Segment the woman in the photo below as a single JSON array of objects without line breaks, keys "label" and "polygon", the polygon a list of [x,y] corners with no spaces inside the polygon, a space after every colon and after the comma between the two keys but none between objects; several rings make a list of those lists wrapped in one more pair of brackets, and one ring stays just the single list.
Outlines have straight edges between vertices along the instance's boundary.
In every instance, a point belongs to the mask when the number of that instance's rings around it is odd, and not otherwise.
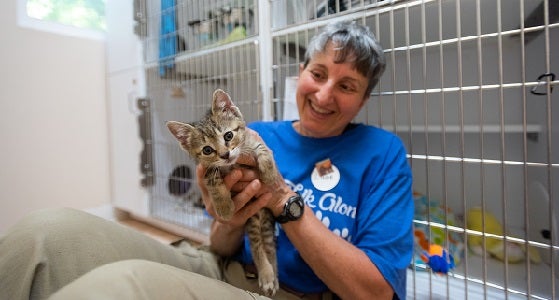
[{"label": "woman", "polygon": [[[45,296],[63,287],[53,298],[59,299],[82,298],[155,298],[266,299],[258,294],[257,280],[250,277],[252,261],[243,226],[249,217],[263,207],[269,208],[278,220],[277,247],[279,277],[281,287],[274,299],[401,299],[405,298],[406,268],[411,260],[413,243],[412,226],[411,174],[402,143],[395,135],[374,127],[351,123],[365,103],[384,70],[383,50],[367,29],[354,23],[341,22],[329,26],[310,42],[299,76],[296,97],[300,118],[294,122],[258,122],[250,125],[272,151],[284,180],[278,183],[280,188],[271,193],[250,170],[236,170],[225,178],[226,184],[235,194],[236,213],[229,222],[214,216],[210,237],[211,248],[218,258],[208,252],[187,247],[176,249],[164,246],[112,224],[72,211],[43,212],[25,219],[0,241],[0,273],[12,275],[0,275],[0,292],[8,291],[11,299]],[[205,186],[200,186],[208,213],[213,212]],[[199,184],[204,170],[199,165],[197,172]],[[11,245],[23,250],[16,254]]]},{"label": "woman", "polygon": [[[283,193],[275,193],[274,198],[263,205],[271,209],[275,216],[279,215],[287,200],[294,195],[293,188],[304,195],[306,204],[302,219],[282,224],[278,239],[278,265],[280,269],[280,281],[292,289],[302,293],[318,293],[329,289],[344,299],[369,299],[390,298],[395,290],[400,298],[405,298],[405,269],[411,259],[412,244],[411,231],[412,210],[411,191],[411,177],[406,161],[404,149],[397,138],[388,133],[372,127],[350,123],[367,101],[371,90],[376,84],[384,68],[382,49],[363,27],[350,23],[341,23],[330,27],[310,43],[304,63],[300,67],[296,97],[300,120],[293,122],[258,123],[250,125],[272,150],[281,173],[290,185],[284,184]],[[230,222],[215,221],[212,232],[212,246],[215,252],[227,256],[236,253],[243,236],[242,225],[261,205],[242,206],[255,195],[248,192],[238,198],[239,216]],[[322,179],[313,175],[315,164],[326,159],[332,164],[333,171]],[[239,259],[244,264],[248,263],[248,244],[246,241]],[[298,270],[293,274],[282,270],[282,266],[285,270]]]}]

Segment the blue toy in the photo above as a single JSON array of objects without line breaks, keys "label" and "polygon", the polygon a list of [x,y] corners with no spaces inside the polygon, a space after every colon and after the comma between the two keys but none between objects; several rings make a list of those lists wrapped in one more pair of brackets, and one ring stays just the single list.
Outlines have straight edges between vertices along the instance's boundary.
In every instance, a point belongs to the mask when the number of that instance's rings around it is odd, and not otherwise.
[{"label": "blue toy", "polygon": [[454,259],[452,255],[448,253],[448,251],[439,245],[432,244],[429,245],[427,250],[422,251],[421,258],[432,270],[434,272],[440,274],[447,274],[449,270],[454,269]]}]

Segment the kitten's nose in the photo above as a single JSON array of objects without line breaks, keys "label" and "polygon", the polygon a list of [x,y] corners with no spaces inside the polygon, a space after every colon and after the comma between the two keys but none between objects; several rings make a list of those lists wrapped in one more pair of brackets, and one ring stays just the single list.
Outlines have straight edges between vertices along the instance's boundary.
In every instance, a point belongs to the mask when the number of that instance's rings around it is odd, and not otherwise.
[{"label": "kitten's nose", "polygon": [[225,159],[229,159],[230,153],[229,151],[226,152],[220,155],[220,158]]}]

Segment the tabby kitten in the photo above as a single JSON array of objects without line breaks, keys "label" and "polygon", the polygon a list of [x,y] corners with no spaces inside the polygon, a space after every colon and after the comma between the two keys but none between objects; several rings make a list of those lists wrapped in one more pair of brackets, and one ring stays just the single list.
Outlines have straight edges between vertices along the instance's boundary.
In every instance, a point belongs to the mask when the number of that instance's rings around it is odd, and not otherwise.
[{"label": "tabby kitten", "polygon": [[[167,127],[178,141],[183,150],[189,153],[191,157],[207,169],[203,179],[211,196],[216,214],[227,221],[234,215],[234,205],[231,199],[231,195],[224,184],[223,177],[238,166],[234,164],[240,155],[251,155],[255,158],[261,181],[264,185],[274,186],[279,178],[279,174],[275,165],[271,151],[259,141],[246,132],[246,125],[240,110],[236,107],[226,92],[218,89],[213,93],[212,108],[202,120],[191,124],[187,124],[175,121],[167,121]],[[255,265],[258,271],[259,286],[266,296],[273,296],[279,287],[277,276],[277,266],[274,236],[274,218],[270,210],[264,208],[247,221],[246,228]]]}]

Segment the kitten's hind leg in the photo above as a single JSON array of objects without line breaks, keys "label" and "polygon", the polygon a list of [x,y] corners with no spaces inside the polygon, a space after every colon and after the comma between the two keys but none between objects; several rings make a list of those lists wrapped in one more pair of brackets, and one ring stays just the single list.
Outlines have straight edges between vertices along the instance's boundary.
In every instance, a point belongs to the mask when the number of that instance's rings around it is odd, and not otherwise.
[{"label": "kitten's hind leg", "polygon": [[[266,296],[273,296],[279,288],[279,283],[277,277],[277,271],[275,255],[275,244],[273,238],[273,228],[268,228],[261,223],[267,217],[263,215],[265,208],[249,219],[247,223],[247,231],[249,239],[254,262],[258,272],[259,287]],[[271,250],[274,254],[274,259],[270,262],[269,255]]]},{"label": "kitten's hind leg", "polygon": [[260,212],[260,221],[262,228],[261,233],[264,249],[266,253],[268,261],[272,266],[275,276],[275,280],[274,284],[276,290],[279,289],[279,283],[277,278],[278,274],[277,267],[277,258],[275,238],[275,220],[271,210],[267,209],[262,209]]}]

